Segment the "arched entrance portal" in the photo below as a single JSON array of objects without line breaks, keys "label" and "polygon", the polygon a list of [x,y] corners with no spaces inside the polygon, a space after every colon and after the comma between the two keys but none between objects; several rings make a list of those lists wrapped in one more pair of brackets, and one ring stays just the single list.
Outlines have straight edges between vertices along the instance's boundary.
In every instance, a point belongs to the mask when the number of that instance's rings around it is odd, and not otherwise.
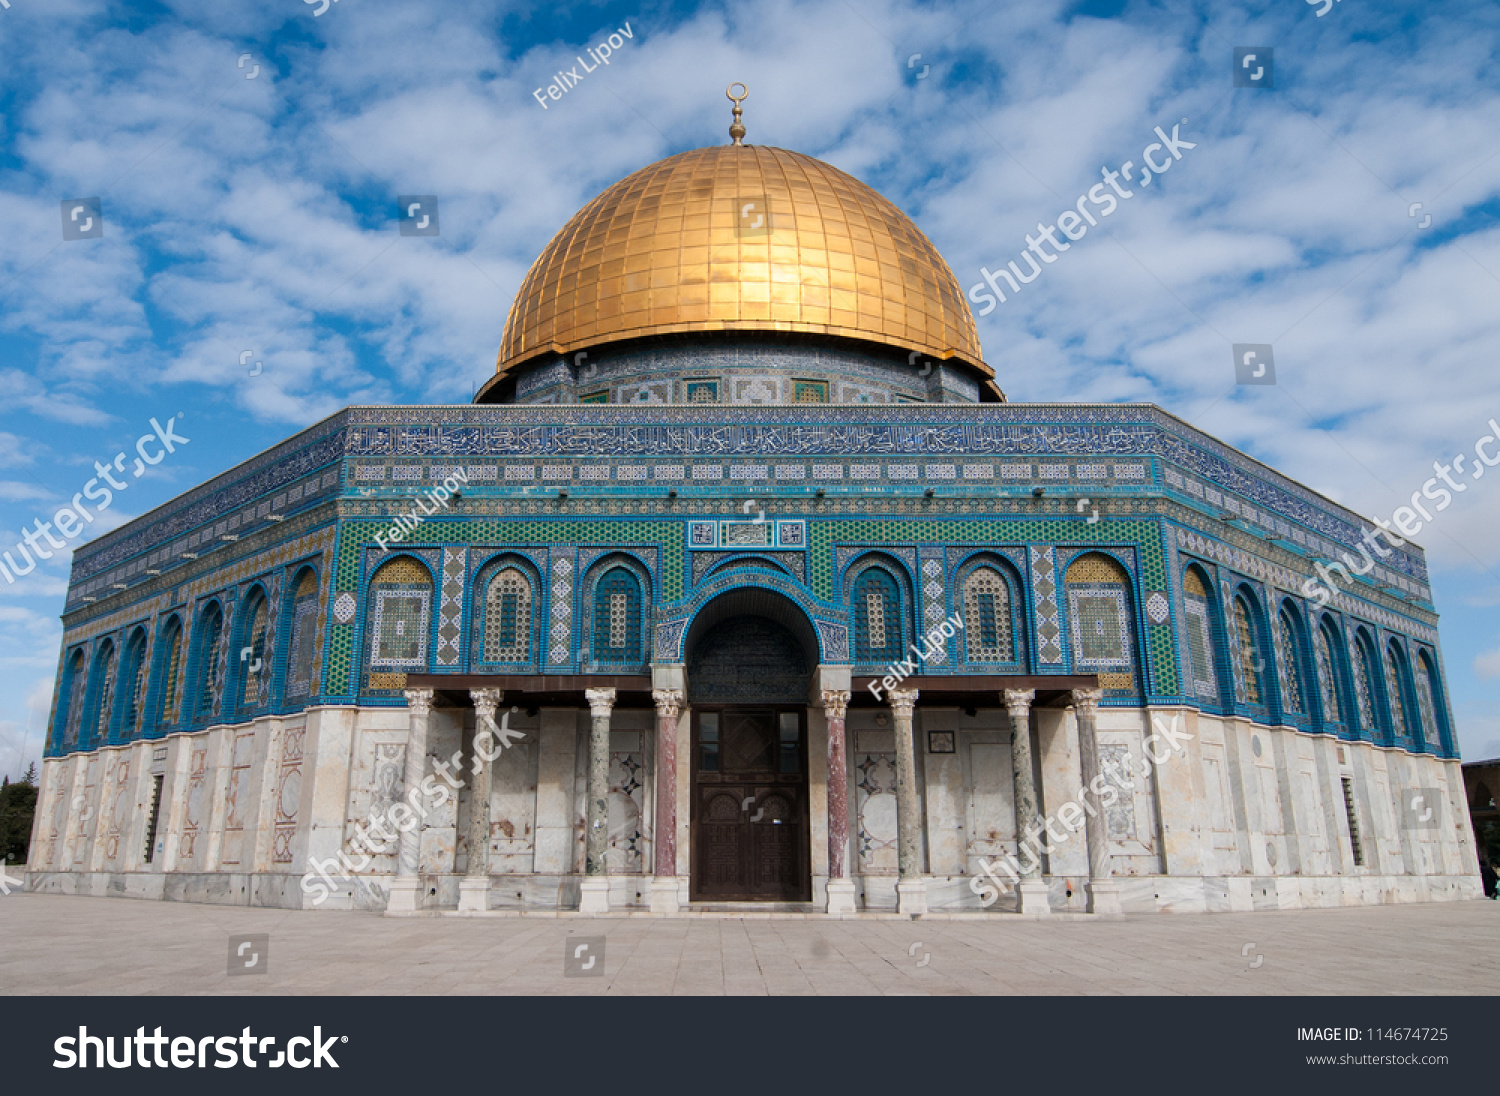
[{"label": "arched entrance portal", "polygon": [[722,594],[699,613],[687,642],[688,700],[692,711],[691,893],[692,900],[807,901],[811,899],[806,716],[809,679],[817,649],[811,626],[798,608],[780,595],[760,588],[743,588]]}]

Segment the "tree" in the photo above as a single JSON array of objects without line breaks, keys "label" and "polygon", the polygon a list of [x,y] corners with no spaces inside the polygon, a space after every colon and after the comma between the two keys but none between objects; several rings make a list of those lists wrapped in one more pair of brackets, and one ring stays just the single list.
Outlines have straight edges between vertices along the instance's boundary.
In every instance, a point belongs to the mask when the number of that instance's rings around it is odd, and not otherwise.
[{"label": "tree", "polygon": [[0,860],[15,864],[26,863],[37,795],[35,764],[33,763],[19,782],[13,784],[6,778],[0,785]]}]

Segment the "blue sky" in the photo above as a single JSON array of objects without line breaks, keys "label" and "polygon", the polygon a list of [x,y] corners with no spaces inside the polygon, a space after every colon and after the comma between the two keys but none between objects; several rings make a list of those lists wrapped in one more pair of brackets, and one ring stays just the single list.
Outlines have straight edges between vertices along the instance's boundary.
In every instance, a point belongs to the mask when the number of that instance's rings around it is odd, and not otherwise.
[{"label": "blue sky", "polygon": [[[12,0],[0,10],[0,521],[0,548],[68,499],[157,419],[191,440],[123,490],[90,531],[124,522],[351,402],[464,402],[492,370],[509,304],[530,261],[578,208],[616,179],[667,154],[727,139],[726,84],[745,81],[748,140],[814,154],[872,184],[912,215],[967,285],[1021,253],[1026,237],[1174,124],[1196,147],[978,324],[986,356],[1012,400],[1152,401],[1364,514],[1387,517],[1457,452],[1470,452],[1500,405],[1500,6],[1486,0],[1424,5],[1354,0],[1228,4],[982,0],[966,3],[754,0],[717,4],[328,3],[287,0]],[[1465,757],[1500,756],[1500,475],[1476,482],[1424,532]],[[55,672],[68,559],[64,552],[0,593],[0,771],[15,775],[39,753]],[[632,34],[611,60],[543,110],[532,92],[628,22]],[[397,194],[438,195],[441,236],[400,237],[395,223]],[[1236,386],[1231,344],[1271,343],[1278,384]],[[1274,88],[1232,87],[1234,47],[1272,48]],[[104,237],[63,241],[62,201],[100,197]]]}]

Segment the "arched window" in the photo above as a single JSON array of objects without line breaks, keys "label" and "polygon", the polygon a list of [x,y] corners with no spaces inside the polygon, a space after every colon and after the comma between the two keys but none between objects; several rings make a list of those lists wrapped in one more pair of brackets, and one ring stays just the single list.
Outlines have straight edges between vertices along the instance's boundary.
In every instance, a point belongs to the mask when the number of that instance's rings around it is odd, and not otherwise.
[{"label": "arched window", "polygon": [[1378,730],[1374,689],[1375,675],[1375,666],[1369,640],[1362,629],[1355,637],[1355,648],[1351,662],[1359,729],[1371,732]]},{"label": "arched window", "polygon": [[1134,690],[1135,684],[1134,631],[1130,617],[1129,575],[1119,563],[1099,553],[1089,553],[1078,558],[1069,565],[1065,577],[1075,669],[1097,673],[1102,687],[1109,690]]},{"label": "arched window", "polygon": [[1010,588],[1004,577],[993,567],[980,567],[972,572],[964,581],[963,596],[967,657],[970,662],[1009,663],[1018,661]]},{"label": "arched window", "polygon": [[160,667],[160,699],[158,703],[157,727],[169,726],[177,723],[180,717],[181,679],[183,652],[183,632],[181,618],[174,615],[167,621],[159,648],[158,656]]},{"label": "arched window", "polygon": [[57,736],[58,745],[66,749],[77,745],[82,722],[85,690],[87,680],[85,655],[82,649],[76,649],[68,663],[64,681],[63,702],[57,718],[60,732]]},{"label": "arched window", "polygon": [[1309,711],[1304,675],[1303,645],[1300,626],[1287,607],[1283,606],[1278,616],[1275,636],[1278,678],[1281,693],[1283,710],[1306,715]]},{"label": "arched window", "polygon": [[145,630],[138,627],[127,643],[121,677],[125,690],[123,698],[120,737],[121,741],[128,741],[139,733],[141,710],[145,697],[148,664],[147,655],[147,639]]},{"label": "arched window", "polygon": [[1253,705],[1265,704],[1262,673],[1265,667],[1255,621],[1250,605],[1243,595],[1236,595],[1233,602],[1234,633],[1231,644],[1235,673],[1236,699],[1241,703]]},{"label": "arched window", "polygon": [[1197,567],[1188,567],[1183,574],[1183,596],[1185,628],[1187,635],[1188,667],[1191,680],[1191,694],[1200,699],[1218,702],[1219,692],[1214,641],[1214,614],[1207,585]]},{"label": "arched window", "polygon": [[237,694],[234,707],[239,710],[252,710],[269,703],[270,673],[267,629],[268,619],[268,603],[263,588],[255,587],[241,611],[242,629],[235,649]]},{"label": "arched window", "polygon": [[883,663],[899,657],[906,646],[901,591],[895,579],[881,567],[871,566],[858,575],[853,587],[851,605],[855,639],[855,662],[860,663]]},{"label": "arched window", "polygon": [[1344,722],[1339,696],[1339,666],[1335,653],[1339,648],[1339,640],[1330,622],[1325,618],[1314,632],[1316,669],[1323,712],[1323,722],[1336,724]]},{"label": "arched window", "polygon": [[1487,811],[1496,809],[1496,801],[1488,786],[1485,782],[1481,781],[1476,784],[1471,806],[1473,811]]},{"label": "arched window", "polygon": [[1418,667],[1415,677],[1415,689],[1422,726],[1418,733],[1419,740],[1427,744],[1439,745],[1444,742],[1443,727],[1439,717],[1440,693],[1435,667],[1429,653],[1425,650],[1418,653]]},{"label": "arched window", "polygon": [[217,602],[211,602],[200,617],[197,654],[198,675],[193,718],[199,720],[209,718],[217,712],[222,692],[223,678],[222,638],[223,632],[223,611]]},{"label": "arched window", "polygon": [[526,576],[516,567],[506,567],[498,572],[490,581],[486,597],[482,653],[483,661],[497,663],[529,662],[531,655],[532,587]]},{"label": "arched window", "polygon": [[93,747],[102,742],[108,733],[116,681],[117,663],[114,643],[107,638],[100,646],[96,655],[90,685],[91,697],[83,745]]},{"label": "arched window", "polygon": [[611,569],[598,580],[594,591],[591,645],[593,662],[598,663],[627,663],[638,664],[644,661],[642,634],[642,594],[639,579],[626,567],[618,566]]},{"label": "arched window", "polygon": [[1405,657],[1393,638],[1386,645],[1386,675],[1392,731],[1397,736],[1405,737],[1414,730],[1411,724],[1415,723],[1415,738],[1421,739],[1421,722],[1412,718],[1414,714],[1408,710],[1410,691],[1408,687]]},{"label": "arched window", "polygon": [[[405,672],[426,669],[432,583],[429,571],[414,559],[403,557],[384,564],[375,574],[371,582],[372,606],[369,628],[370,637],[369,666],[372,671]],[[395,687],[372,682],[372,688]]]},{"label": "arched window", "polygon": [[300,572],[291,594],[289,610],[290,621],[285,694],[287,698],[303,697],[311,694],[318,604],[318,585],[316,573],[309,567]]}]

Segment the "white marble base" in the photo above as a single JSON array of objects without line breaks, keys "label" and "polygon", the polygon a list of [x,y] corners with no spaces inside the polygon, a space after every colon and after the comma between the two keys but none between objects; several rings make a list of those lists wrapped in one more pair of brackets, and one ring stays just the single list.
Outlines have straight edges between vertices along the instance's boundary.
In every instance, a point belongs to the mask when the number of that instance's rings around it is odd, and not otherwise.
[{"label": "white marble base", "polygon": [[1087,884],[1088,896],[1088,912],[1095,915],[1107,917],[1123,917],[1123,912],[1118,885],[1112,881],[1091,881]]},{"label": "white marble base", "polygon": [[829,880],[826,886],[827,896],[827,913],[831,915],[853,914],[857,912],[855,884],[849,880]]},{"label": "white marble base", "polygon": [[488,878],[465,878],[459,881],[459,891],[458,912],[463,913],[476,913],[489,912],[489,903],[490,883]]},{"label": "white marble base", "polygon": [[1024,879],[1017,884],[1018,898],[1018,912],[1021,916],[1031,918],[1043,918],[1051,915],[1048,884],[1040,879]]},{"label": "white marble base", "polygon": [[919,879],[897,883],[898,904],[898,913],[911,916],[921,916],[928,912],[926,880]]},{"label": "white marble base", "polygon": [[609,912],[609,883],[607,877],[593,876],[584,879],[580,884],[580,897],[579,912],[587,914],[601,914]]},{"label": "white marble base", "polygon": [[385,912],[389,915],[408,915],[418,913],[421,905],[422,887],[420,878],[414,877],[397,877],[390,882],[390,893]]},{"label": "white marble base", "polygon": [[650,885],[650,909],[652,913],[670,914],[677,913],[680,907],[678,878],[673,876],[661,877],[652,877]]}]

